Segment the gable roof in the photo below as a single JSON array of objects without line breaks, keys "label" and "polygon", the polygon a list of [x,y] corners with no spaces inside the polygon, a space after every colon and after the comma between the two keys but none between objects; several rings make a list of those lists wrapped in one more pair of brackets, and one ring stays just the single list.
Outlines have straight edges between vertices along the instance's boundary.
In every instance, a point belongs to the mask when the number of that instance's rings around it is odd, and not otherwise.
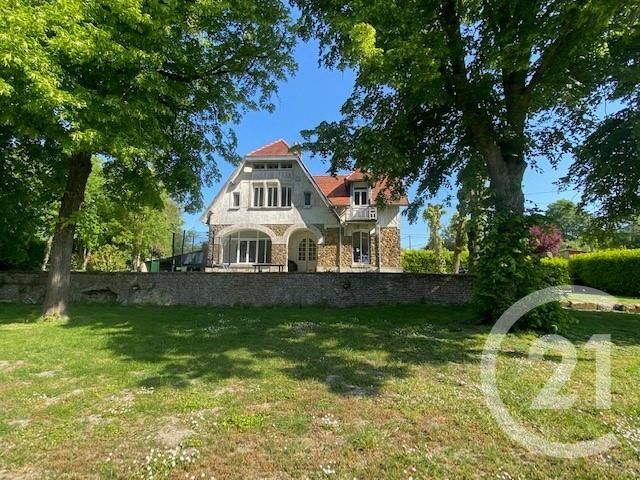
[{"label": "gable roof", "polygon": [[259,157],[278,156],[282,156],[293,155],[290,151],[290,147],[284,139],[279,139],[271,143],[258,148],[248,153],[245,157]]},{"label": "gable roof", "polygon": [[[324,195],[327,197],[333,206],[348,206],[351,202],[349,187],[349,182],[364,180],[364,173],[357,171],[347,175],[325,176],[315,176],[313,177]],[[381,192],[388,204],[393,205],[404,206],[408,205],[408,200],[406,196],[402,196],[399,198],[394,198],[385,181],[376,182],[372,189],[372,200],[375,201]]]}]

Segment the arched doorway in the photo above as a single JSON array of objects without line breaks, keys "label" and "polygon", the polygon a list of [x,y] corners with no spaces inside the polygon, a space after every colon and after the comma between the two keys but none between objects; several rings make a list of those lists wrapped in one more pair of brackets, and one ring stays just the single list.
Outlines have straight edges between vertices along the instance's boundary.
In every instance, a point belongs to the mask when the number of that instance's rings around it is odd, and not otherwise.
[{"label": "arched doorway", "polygon": [[318,245],[315,237],[309,230],[302,230],[293,233],[289,238],[289,244],[288,248],[289,260],[295,263],[298,272],[316,272],[318,251]]}]

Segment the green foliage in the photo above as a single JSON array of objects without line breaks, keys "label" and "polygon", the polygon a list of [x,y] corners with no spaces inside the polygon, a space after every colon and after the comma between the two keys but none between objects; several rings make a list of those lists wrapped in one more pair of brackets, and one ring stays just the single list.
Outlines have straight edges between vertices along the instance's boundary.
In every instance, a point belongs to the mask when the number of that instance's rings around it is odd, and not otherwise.
[{"label": "green foliage", "polygon": [[[416,216],[424,200],[436,193],[449,177],[477,156],[486,164],[485,174],[492,178],[495,198],[512,195],[514,206],[522,200],[517,193],[504,190],[504,172],[511,171],[518,186],[528,158],[541,155],[553,159],[559,151],[575,142],[574,134],[586,125],[579,121],[585,111],[592,112],[597,108],[589,102],[609,78],[605,68],[615,61],[607,48],[608,40],[629,37],[628,26],[634,24],[633,7],[623,0],[600,0],[589,2],[562,0],[551,3],[537,0],[465,2],[430,0],[419,2],[397,2],[386,0],[363,2],[295,0],[301,12],[301,31],[304,37],[319,39],[325,64],[341,68],[356,68],[357,76],[352,94],[342,107],[343,119],[319,124],[316,128],[304,132],[310,149],[331,158],[332,169],[351,168],[354,164],[379,176],[418,182],[418,195],[409,210]],[[551,114],[555,121],[535,121]],[[405,182],[395,181],[394,186],[407,187]]]},{"label": "green foliage", "polygon": [[577,205],[570,200],[560,199],[548,205],[544,216],[549,223],[559,228],[562,233],[564,239],[569,242],[578,240],[588,229],[592,221],[591,215],[582,208]]},{"label": "green foliage", "polygon": [[[439,267],[437,263],[435,254],[433,250],[421,249],[419,250],[403,250],[401,254],[401,259],[402,267],[405,272],[416,273],[453,273],[453,261],[454,253],[447,249],[443,249],[441,254],[443,263],[443,268]],[[462,251],[461,256],[461,262],[464,266],[468,261],[469,256],[467,251]]]},{"label": "green foliage", "polygon": [[429,241],[427,246],[433,253],[435,273],[443,273],[445,268],[445,260],[443,254],[444,246],[442,238],[440,234],[441,226],[441,219],[444,212],[444,207],[440,204],[429,204],[423,213],[423,217],[429,227]]},{"label": "green foliage", "polygon": [[583,190],[582,203],[590,203],[598,206],[600,219],[606,222],[626,221],[640,213],[640,118],[640,22],[636,3],[635,11],[627,11],[627,21],[619,25],[617,31],[613,32],[607,46],[608,52],[603,70],[607,73],[607,88],[603,89],[603,95],[622,107],[603,119],[589,135],[575,152],[574,162],[563,181],[568,184],[574,184]]},{"label": "green foliage", "polygon": [[[479,260],[475,271],[476,279],[474,283],[474,304],[487,322],[494,322],[512,305],[529,294],[549,286],[554,277],[547,276],[549,272],[541,264],[541,259],[532,252],[528,235],[528,227],[523,216],[506,216],[496,215],[492,220],[482,247]],[[556,301],[537,308],[517,321],[515,328],[545,331],[557,331],[565,326],[569,318]]]},{"label": "green foliage", "polygon": [[235,137],[228,126],[248,110],[273,107],[271,97],[277,85],[295,67],[291,55],[294,43],[292,25],[287,6],[278,0],[223,2],[204,0],[197,2],[148,2],[139,0],[39,2],[17,0],[0,5],[0,105],[2,132],[15,139],[45,140],[58,145],[65,156],[80,152],[105,155],[105,171],[113,189],[123,187],[137,193],[139,200],[147,202],[163,188],[188,208],[197,209],[201,204],[201,184],[215,180],[218,173],[213,155],[235,161]]},{"label": "green foliage", "polygon": [[116,247],[117,246],[107,244],[99,247],[91,254],[91,260],[88,267],[89,271],[102,271],[106,272],[123,271],[127,269],[127,260],[129,260],[129,256],[124,252]]},{"label": "green foliage", "polygon": [[[51,229],[56,213],[56,202],[52,200],[58,195],[61,180],[56,175],[56,168],[60,167],[56,149],[33,142],[11,147],[9,138],[4,137],[0,120],[0,269],[38,269],[42,261],[43,244],[51,233]],[[36,158],[39,161],[29,161]]]},{"label": "green foliage", "polygon": [[564,285],[569,285],[572,283],[570,274],[569,273],[569,262],[567,259],[559,257],[551,257],[547,258],[541,258],[540,263],[543,273],[544,282],[547,286]]},{"label": "green foliage", "polygon": [[640,296],[640,249],[632,250],[606,250],[574,256],[569,260],[569,270],[573,278],[579,284],[602,290],[608,293],[616,295]]}]

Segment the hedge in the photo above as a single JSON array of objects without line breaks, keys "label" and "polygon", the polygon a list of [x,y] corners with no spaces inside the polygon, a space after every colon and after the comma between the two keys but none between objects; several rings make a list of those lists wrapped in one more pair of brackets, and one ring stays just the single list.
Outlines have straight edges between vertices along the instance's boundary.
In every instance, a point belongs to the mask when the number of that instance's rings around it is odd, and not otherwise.
[{"label": "hedge", "polygon": [[[434,253],[432,250],[418,249],[414,250],[404,250],[401,255],[402,267],[405,272],[418,273],[436,273]],[[447,249],[443,249],[443,254],[445,265],[445,273],[451,273],[453,270],[453,252]],[[461,255],[461,265],[466,266],[468,259],[468,251],[464,250]]]},{"label": "hedge", "polygon": [[555,257],[551,258],[545,258],[541,259],[541,263],[543,271],[544,282],[550,286],[571,284],[571,277],[569,271],[569,261],[564,258]]},{"label": "hedge", "polygon": [[606,250],[578,255],[571,258],[569,262],[569,273],[576,283],[598,289],[614,295],[640,296],[640,249],[620,250]]}]

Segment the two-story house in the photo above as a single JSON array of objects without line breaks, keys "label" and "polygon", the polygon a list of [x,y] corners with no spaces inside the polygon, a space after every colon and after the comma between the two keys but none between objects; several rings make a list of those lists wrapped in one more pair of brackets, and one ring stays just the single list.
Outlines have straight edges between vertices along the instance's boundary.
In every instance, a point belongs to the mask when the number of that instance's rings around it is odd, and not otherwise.
[{"label": "two-story house", "polygon": [[[248,154],[226,182],[203,215],[201,220],[209,226],[209,242],[206,251],[208,270],[254,270],[256,264],[278,265],[285,271],[332,271],[347,272],[362,271],[401,272],[400,251],[400,207],[407,205],[407,198],[393,198],[383,183],[371,184],[361,172],[337,176],[312,176],[298,154],[291,151],[285,140],[278,140]],[[381,194],[385,199],[384,206],[378,206],[376,200]]]}]

